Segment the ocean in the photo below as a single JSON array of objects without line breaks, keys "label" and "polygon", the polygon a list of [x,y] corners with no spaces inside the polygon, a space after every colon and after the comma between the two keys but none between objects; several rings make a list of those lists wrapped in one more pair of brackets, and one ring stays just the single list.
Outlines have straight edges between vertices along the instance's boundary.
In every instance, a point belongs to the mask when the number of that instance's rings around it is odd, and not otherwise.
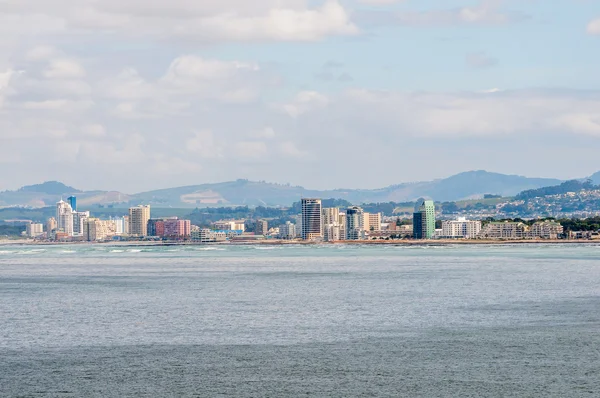
[{"label": "ocean", "polygon": [[600,245],[531,245],[363,246],[343,245],[323,246],[186,246],[142,247],[98,245],[32,246],[0,246],[0,397],[518,397],[600,397]]}]

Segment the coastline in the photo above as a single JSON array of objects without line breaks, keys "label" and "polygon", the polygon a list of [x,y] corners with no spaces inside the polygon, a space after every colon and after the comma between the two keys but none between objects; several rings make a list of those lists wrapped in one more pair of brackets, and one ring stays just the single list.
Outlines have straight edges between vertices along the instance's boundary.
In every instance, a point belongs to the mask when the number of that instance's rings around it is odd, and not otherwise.
[{"label": "coastline", "polygon": [[243,246],[255,245],[266,246],[286,246],[290,245],[323,246],[349,245],[362,246],[432,246],[471,245],[475,246],[496,245],[533,245],[548,244],[559,245],[584,244],[588,245],[593,244],[600,245],[600,240],[588,240],[584,239],[576,240],[557,239],[553,240],[547,239],[517,239],[513,240],[475,239],[469,240],[465,239],[457,240],[442,239],[440,240],[389,240],[342,241],[330,242],[274,240],[246,241],[233,241],[204,243],[187,241],[186,242],[168,241],[157,242],[153,241],[118,241],[96,242],[56,242],[25,240],[8,240],[0,241],[0,246],[64,246],[97,245],[124,247],[150,247],[173,246],[220,246],[224,245]]}]

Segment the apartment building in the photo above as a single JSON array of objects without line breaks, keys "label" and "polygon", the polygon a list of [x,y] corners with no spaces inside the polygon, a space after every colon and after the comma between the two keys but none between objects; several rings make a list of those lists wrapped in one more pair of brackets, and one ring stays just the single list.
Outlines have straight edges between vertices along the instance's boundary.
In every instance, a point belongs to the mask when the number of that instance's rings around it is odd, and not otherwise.
[{"label": "apartment building", "polygon": [[457,220],[445,221],[442,222],[442,231],[441,236],[444,238],[463,238],[470,239],[477,238],[481,231],[482,227],[481,221],[472,221],[465,218],[458,218]]}]

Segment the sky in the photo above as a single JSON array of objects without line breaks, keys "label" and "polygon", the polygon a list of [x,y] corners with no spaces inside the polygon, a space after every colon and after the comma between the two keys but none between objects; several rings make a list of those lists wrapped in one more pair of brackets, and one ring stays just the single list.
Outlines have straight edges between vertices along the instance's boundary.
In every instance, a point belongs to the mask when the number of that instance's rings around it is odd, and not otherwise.
[{"label": "sky", "polygon": [[398,183],[442,178],[468,170],[484,170],[535,177],[582,178],[600,170],[600,1],[594,0],[124,0],[0,0],[0,191],[54,179],[81,189],[115,190],[130,193],[177,186],[245,179],[302,185],[308,188],[376,188]]}]

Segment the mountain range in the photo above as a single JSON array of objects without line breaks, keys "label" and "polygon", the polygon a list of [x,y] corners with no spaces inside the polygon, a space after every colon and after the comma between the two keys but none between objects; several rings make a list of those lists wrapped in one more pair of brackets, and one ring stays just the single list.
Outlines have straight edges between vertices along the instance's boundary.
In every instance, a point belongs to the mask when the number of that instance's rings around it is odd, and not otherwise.
[{"label": "mountain range", "polygon": [[[22,187],[20,190],[0,192],[0,207],[19,206],[41,207],[53,205],[61,198],[77,195],[79,207],[83,209],[99,205],[111,205],[115,207],[124,207],[143,203],[158,207],[190,208],[201,207],[246,205],[253,206],[288,206],[304,197],[312,197],[344,199],[354,204],[381,202],[402,202],[413,201],[420,197],[432,198],[437,201],[452,201],[481,198],[486,194],[513,196],[522,191],[560,184],[563,180],[546,178],[533,178],[489,172],[480,170],[461,173],[447,178],[424,182],[405,183],[394,185],[379,189],[349,189],[315,190],[284,184],[238,180],[229,182],[195,185],[130,194],[113,191],[82,191],[55,181]],[[600,171],[589,178],[596,184],[600,184]]]}]

